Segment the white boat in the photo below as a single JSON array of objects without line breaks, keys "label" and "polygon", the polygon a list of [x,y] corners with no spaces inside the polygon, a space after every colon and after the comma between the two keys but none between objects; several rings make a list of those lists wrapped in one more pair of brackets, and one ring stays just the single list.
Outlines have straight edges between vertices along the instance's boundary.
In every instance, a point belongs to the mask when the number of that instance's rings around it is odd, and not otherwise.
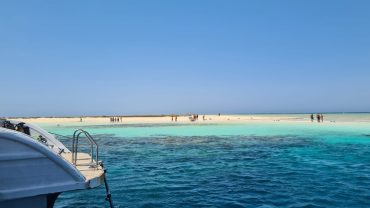
[{"label": "white boat", "polygon": [[[90,189],[104,184],[107,192],[106,199],[112,208],[113,205],[105,175],[105,170],[101,161],[99,161],[98,146],[89,133],[81,129],[76,130],[71,138],[72,146],[71,151],[52,134],[47,132],[39,127],[21,122],[6,120],[0,120],[0,208],[52,208],[59,194],[66,191],[81,189]],[[88,141],[89,152],[80,152],[82,140]]]}]

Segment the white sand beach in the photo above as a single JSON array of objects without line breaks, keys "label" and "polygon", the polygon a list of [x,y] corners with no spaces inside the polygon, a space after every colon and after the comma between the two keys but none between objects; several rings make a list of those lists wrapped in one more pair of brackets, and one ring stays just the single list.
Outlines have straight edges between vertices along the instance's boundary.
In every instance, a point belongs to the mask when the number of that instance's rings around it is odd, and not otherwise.
[{"label": "white sand beach", "polygon": [[309,121],[308,116],[306,119],[302,114],[301,116],[287,115],[219,115],[204,115],[204,121],[203,119],[203,115],[199,115],[199,119],[195,121],[191,121],[188,116],[181,115],[177,117],[177,122],[169,115],[166,116],[111,116],[117,118],[122,118],[122,121],[112,123],[110,120],[111,117],[95,117],[54,117],[27,118],[11,118],[14,120],[22,121],[30,123],[38,124],[42,123],[59,124],[69,124],[73,123],[90,124],[105,124],[109,123],[116,124],[114,123],[121,124],[127,123],[128,124],[150,123],[154,124],[159,123],[233,123],[256,122],[262,122],[266,121],[270,122],[289,121],[302,122]]},{"label": "white sand beach", "polygon": [[[235,123],[278,122],[307,122],[311,123],[310,114],[254,114],[232,115],[223,115],[204,115],[205,119],[203,121],[203,115],[199,115],[198,120],[194,121],[190,120],[188,115],[179,115],[177,118],[177,122],[169,115],[133,116],[93,116],[71,117],[39,117],[9,118],[9,119],[21,121],[29,123],[40,124],[62,124],[66,125],[70,124],[72,125],[78,123],[82,125],[127,124],[155,124],[178,123],[182,124],[186,123],[199,124]],[[364,123],[362,122],[370,123],[370,114],[357,114],[324,114],[324,123],[343,122],[357,122]],[[123,118],[118,122],[111,122],[110,117]],[[315,117],[315,123],[316,121],[316,115]]]}]

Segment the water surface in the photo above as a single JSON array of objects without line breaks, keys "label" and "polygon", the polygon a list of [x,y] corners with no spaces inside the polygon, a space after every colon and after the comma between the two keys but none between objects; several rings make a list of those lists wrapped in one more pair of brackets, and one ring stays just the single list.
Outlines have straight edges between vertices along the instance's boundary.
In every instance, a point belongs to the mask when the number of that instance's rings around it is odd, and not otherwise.
[{"label": "water surface", "polygon": [[[322,124],[302,122],[257,122],[242,124],[209,124],[205,125],[193,124],[163,124],[99,125],[83,126],[83,128],[91,132],[101,147],[101,157],[108,169],[108,178],[113,196],[114,203],[120,207],[370,207],[370,136],[370,124],[366,122],[343,122],[333,123],[329,122]],[[56,207],[109,207],[104,200],[104,187],[95,189],[62,193],[56,203]],[[63,126],[44,125],[47,130],[64,135],[71,135],[78,124]],[[70,140],[62,142],[69,144]]]}]

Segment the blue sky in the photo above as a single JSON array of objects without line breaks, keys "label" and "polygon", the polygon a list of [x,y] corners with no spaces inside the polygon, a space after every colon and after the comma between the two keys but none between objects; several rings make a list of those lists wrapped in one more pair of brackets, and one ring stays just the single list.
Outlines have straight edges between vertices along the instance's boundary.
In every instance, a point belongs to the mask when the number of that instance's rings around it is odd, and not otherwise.
[{"label": "blue sky", "polygon": [[319,0],[261,1],[220,1],[216,0],[156,1],[15,1],[0,1],[0,73],[1,89],[0,116],[42,116],[132,114],[203,113],[272,113],[370,111],[370,1],[323,1]]}]

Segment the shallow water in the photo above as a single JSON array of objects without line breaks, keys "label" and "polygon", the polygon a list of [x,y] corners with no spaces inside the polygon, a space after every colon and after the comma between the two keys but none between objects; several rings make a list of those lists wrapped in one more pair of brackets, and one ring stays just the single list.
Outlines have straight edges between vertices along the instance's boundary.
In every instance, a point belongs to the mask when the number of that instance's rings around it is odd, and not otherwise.
[{"label": "shallow water", "polygon": [[[101,147],[101,157],[108,169],[108,178],[115,204],[121,207],[370,207],[370,136],[370,123],[326,123],[322,124],[299,122],[260,122],[262,123],[197,125],[183,124],[175,125],[171,124],[151,125],[147,124],[83,126],[83,128],[91,132]],[[55,207],[109,207],[104,200],[104,186],[96,189],[63,193],[58,199]],[[44,127],[49,131],[70,136],[77,127],[72,125],[59,127],[49,125]]]}]

